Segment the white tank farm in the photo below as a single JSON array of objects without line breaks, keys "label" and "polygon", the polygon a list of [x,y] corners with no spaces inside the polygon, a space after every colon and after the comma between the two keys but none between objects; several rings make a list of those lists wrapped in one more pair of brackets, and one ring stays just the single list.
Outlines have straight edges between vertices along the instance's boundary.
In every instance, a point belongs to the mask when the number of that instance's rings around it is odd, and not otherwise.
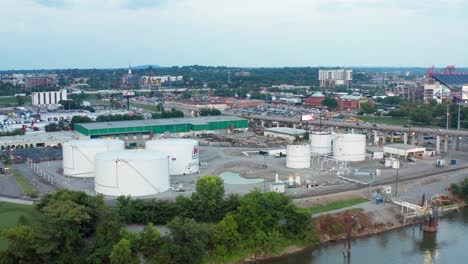
[{"label": "white tank farm", "polygon": [[63,171],[64,175],[74,177],[94,177],[94,160],[96,154],[109,151],[122,150],[125,148],[125,142],[121,140],[109,139],[92,139],[90,140],[75,140],[63,143],[62,147],[63,155]]},{"label": "white tank farm", "polygon": [[146,196],[155,194],[166,191],[170,188],[170,181],[168,167],[168,155],[164,152],[148,150],[124,150],[96,154],[95,162],[95,193],[111,196],[129,195],[132,196]]},{"label": "white tank farm", "polygon": [[157,140],[146,141],[146,149],[151,150],[156,150],[166,152],[169,156],[169,171],[170,175],[183,175],[188,174],[195,173],[199,172],[199,148],[197,140],[187,139],[157,139]]},{"label": "white tank farm", "polygon": [[333,137],[331,133],[327,132],[315,132],[310,134],[309,133],[309,137],[311,148],[311,153],[316,154],[323,155],[327,155],[332,153],[332,145]]},{"label": "white tank farm", "polygon": [[286,167],[296,169],[301,169],[310,168],[311,164],[310,151],[310,145],[306,144],[308,145],[288,145],[286,151]]},{"label": "white tank farm", "polygon": [[365,160],[366,154],[366,139],[365,135],[359,134],[335,134],[333,148],[333,155],[337,160],[344,161],[361,161]]}]

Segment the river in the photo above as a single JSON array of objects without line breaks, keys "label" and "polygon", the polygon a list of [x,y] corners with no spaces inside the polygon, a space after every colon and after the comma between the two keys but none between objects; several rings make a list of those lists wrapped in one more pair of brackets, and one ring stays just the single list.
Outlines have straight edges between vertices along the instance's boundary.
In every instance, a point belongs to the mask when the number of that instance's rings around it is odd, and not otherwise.
[{"label": "river", "polygon": [[344,241],[330,243],[318,248],[306,250],[299,253],[268,261],[269,264],[299,263],[328,264],[342,263],[365,264],[437,264],[468,263],[468,208],[463,208],[461,212],[446,216],[440,219],[439,228],[437,233],[429,233],[423,232],[420,225],[406,227],[394,230],[378,235],[367,237],[354,239],[352,243],[352,254],[350,259],[344,259],[342,254]]}]

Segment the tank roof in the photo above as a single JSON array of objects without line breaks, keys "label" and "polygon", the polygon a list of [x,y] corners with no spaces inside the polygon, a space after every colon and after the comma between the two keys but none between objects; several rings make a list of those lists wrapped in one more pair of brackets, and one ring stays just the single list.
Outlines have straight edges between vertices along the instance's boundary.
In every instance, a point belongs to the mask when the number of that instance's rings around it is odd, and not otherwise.
[{"label": "tank roof", "polygon": [[92,139],[88,140],[73,140],[63,143],[63,145],[67,145],[84,146],[90,147],[106,145],[124,145],[125,143],[124,141],[117,139]]},{"label": "tank roof", "polygon": [[168,154],[164,152],[160,151],[152,150],[120,150],[118,151],[112,151],[108,152],[100,153],[96,155],[96,159],[105,160],[151,160],[167,158]]},{"label": "tank roof", "polygon": [[155,145],[172,145],[176,144],[177,145],[189,145],[198,144],[198,141],[193,139],[172,138],[171,138],[166,138],[168,139],[160,139],[150,140],[146,142],[146,144]]}]

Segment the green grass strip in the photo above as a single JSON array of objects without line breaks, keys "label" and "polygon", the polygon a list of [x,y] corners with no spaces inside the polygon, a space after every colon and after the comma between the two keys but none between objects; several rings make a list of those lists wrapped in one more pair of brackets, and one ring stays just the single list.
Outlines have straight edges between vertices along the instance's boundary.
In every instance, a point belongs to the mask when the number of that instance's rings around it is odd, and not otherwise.
[{"label": "green grass strip", "polygon": [[[4,202],[0,202],[0,232],[7,229],[12,228],[20,224],[30,224],[34,222],[39,216],[38,211],[31,205],[27,205],[19,204]],[[8,245],[7,240],[0,238],[0,252],[1,252],[7,249]],[[27,223],[20,223],[21,217]]]},{"label": "green grass strip", "polygon": [[352,198],[352,199],[336,201],[314,206],[307,208],[312,215],[320,213],[339,209],[348,207],[359,204],[364,203],[369,201],[368,199],[363,197],[358,197],[360,198]]},{"label": "green grass strip", "polygon": [[134,102],[130,102],[130,106],[140,108],[150,112],[160,112],[157,109],[157,105],[155,104],[147,104]]},{"label": "green grass strip", "polygon": [[11,173],[14,177],[17,183],[22,189],[25,194],[30,195],[34,193],[35,191],[34,187],[29,183],[19,171],[12,169],[10,171]]}]

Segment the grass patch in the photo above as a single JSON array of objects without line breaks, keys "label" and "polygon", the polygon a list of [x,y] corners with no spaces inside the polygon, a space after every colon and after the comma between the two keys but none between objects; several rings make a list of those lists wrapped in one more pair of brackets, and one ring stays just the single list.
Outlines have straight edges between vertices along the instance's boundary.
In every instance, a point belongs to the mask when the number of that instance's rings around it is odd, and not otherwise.
[{"label": "grass patch", "polygon": [[377,125],[378,124],[397,125],[400,126],[408,125],[408,118],[404,117],[383,117],[377,116],[373,118],[372,116],[356,116],[356,118],[360,119],[366,122],[368,122],[372,124],[374,121]]},{"label": "grass patch", "polygon": [[[21,217],[23,223],[30,224],[36,220],[39,214],[33,206],[29,205],[17,204],[4,202],[0,202],[0,231],[14,227],[18,225]],[[0,252],[5,250],[8,246],[7,241],[0,238]]]},{"label": "grass patch", "polygon": [[157,105],[155,104],[146,104],[134,102],[130,102],[130,106],[140,108],[150,112],[160,112],[157,109]]},{"label": "grass patch", "polygon": [[[14,96],[11,96],[7,97],[0,97],[0,106],[4,107],[17,106],[18,104],[17,98]],[[31,96],[23,96],[22,99],[25,102],[30,102],[31,100]]]},{"label": "grass patch", "polygon": [[[324,204],[314,206],[307,208],[312,215],[320,213],[339,209],[344,208],[362,203],[368,202],[370,200],[369,199],[362,197],[358,197],[360,198],[352,198],[352,199],[336,201]],[[359,209],[364,210],[361,208],[353,208],[355,209]],[[351,209],[351,210],[356,211],[352,209]]]},{"label": "grass patch", "polygon": [[34,193],[35,191],[34,187],[29,183],[19,171],[12,169],[10,171],[17,183],[22,189],[25,194],[30,195]]}]

